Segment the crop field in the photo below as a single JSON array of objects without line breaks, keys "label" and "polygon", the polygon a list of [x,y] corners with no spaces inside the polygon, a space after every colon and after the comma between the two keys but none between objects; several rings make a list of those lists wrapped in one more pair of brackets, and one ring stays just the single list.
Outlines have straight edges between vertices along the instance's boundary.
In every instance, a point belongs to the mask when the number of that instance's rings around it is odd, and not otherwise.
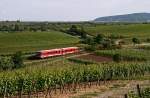
[{"label": "crop field", "polygon": [[149,38],[150,36],[150,24],[127,24],[129,25],[122,24],[118,25],[120,24],[114,24],[112,25],[101,25],[91,26],[85,27],[85,29],[90,35],[103,34],[107,36],[109,36],[113,34],[115,36],[122,36],[126,38],[131,38],[136,37],[140,39],[142,39]]},{"label": "crop field", "polygon": [[[29,94],[30,97],[33,92],[39,93],[38,92],[46,90],[49,94],[51,90],[60,89],[61,91],[74,89],[83,82],[94,82],[94,81],[98,83],[101,81],[113,80],[117,79],[128,79],[132,77],[138,76],[142,76],[147,73],[150,73],[150,66],[148,66],[144,63],[130,63],[132,64],[124,63],[120,63],[118,64],[114,63],[110,63],[108,64],[88,65],[74,65],[76,66],[66,65],[60,67],[62,68],[57,68],[60,66],[52,66],[54,67],[48,66],[32,67],[11,71],[13,72],[9,71],[1,72],[0,75],[0,93],[1,97],[6,96],[8,95],[9,97],[12,96],[16,95],[19,93],[25,94]],[[69,85],[68,85],[66,90],[64,87],[68,84],[76,84],[75,85],[70,87]]]},{"label": "crop field", "polygon": [[112,56],[116,54],[120,54],[120,55],[123,59],[124,60],[135,61],[133,60],[138,61],[149,61],[150,59],[150,51],[148,50],[137,50],[127,49],[124,49],[120,50],[102,50],[96,51],[96,54],[99,55],[103,56],[114,57]]},{"label": "crop field", "polygon": [[0,35],[0,54],[10,53],[18,51],[28,52],[37,51],[41,50],[54,48],[63,47],[71,46],[77,43],[78,43],[79,39],[76,37],[71,36],[60,32],[52,31],[48,31],[50,32],[14,32],[6,33],[1,32]]}]

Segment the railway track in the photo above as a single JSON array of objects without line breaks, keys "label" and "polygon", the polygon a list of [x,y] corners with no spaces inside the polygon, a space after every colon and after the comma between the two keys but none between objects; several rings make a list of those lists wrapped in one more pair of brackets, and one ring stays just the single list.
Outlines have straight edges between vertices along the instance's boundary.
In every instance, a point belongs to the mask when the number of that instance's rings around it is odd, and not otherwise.
[{"label": "railway track", "polygon": [[76,57],[92,54],[90,53],[82,52],[77,54],[71,55],[67,55],[61,56],[50,58],[37,60],[27,61],[23,63],[26,65],[33,65],[36,64],[34,65],[42,63],[42,65],[48,65],[48,64],[60,61],[63,59],[67,59]]}]

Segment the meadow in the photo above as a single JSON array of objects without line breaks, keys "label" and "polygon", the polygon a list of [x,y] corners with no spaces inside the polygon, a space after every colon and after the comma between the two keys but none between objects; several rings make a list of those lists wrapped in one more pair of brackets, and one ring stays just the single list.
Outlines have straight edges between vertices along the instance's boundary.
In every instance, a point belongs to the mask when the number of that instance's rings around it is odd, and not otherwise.
[{"label": "meadow", "polygon": [[17,51],[30,52],[42,50],[47,49],[63,47],[72,46],[77,43],[78,43],[79,39],[76,37],[74,37],[70,35],[60,32],[56,31],[49,31],[47,32],[9,32],[11,33],[1,32],[0,35],[0,54],[13,53]]}]

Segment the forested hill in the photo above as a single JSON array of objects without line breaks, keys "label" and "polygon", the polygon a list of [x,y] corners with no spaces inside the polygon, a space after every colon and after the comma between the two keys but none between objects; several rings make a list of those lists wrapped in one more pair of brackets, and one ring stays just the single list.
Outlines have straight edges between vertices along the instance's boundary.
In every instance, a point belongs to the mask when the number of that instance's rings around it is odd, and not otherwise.
[{"label": "forested hill", "polygon": [[93,21],[98,22],[150,22],[150,13],[134,13],[132,14],[119,15],[113,16],[109,16],[97,18]]}]

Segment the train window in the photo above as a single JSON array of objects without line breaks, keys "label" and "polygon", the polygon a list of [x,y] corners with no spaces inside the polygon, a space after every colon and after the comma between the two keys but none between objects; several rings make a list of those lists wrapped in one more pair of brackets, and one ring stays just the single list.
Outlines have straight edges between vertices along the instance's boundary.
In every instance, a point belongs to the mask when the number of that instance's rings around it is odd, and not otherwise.
[{"label": "train window", "polygon": [[41,54],[42,53],[38,52],[33,55],[39,57]]}]

